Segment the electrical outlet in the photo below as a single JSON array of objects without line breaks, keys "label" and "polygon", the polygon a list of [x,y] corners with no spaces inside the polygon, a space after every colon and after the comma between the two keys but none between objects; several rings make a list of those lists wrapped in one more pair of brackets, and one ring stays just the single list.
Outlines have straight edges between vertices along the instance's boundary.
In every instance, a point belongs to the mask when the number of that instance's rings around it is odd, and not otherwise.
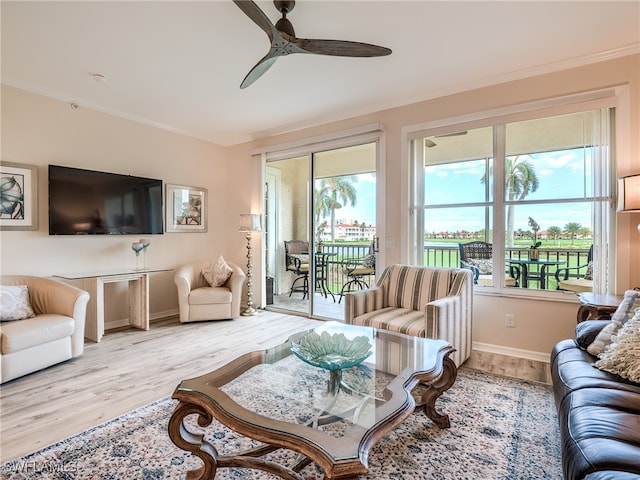
[{"label": "electrical outlet", "polygon": [[507,327],[511,327],[511,328],[515,327],[515,315],[513,314],[506,314],[505,317],[505,326]]}]

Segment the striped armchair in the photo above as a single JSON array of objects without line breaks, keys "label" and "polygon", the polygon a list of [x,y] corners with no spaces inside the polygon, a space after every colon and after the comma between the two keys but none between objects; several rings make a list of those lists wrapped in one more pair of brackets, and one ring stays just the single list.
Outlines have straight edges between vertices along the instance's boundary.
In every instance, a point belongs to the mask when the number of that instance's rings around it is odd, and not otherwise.
[{"label": "striped armchair", "polygon": [[470,357],[472,342],[471,336],[473,289],[473,273],[467,269],[441,268],[401,265],[391,265],[384,270],[373,288],[357,292],[348,293],[345,297],[345,319],[346,323],[389,330],[415,336],[446,340],[457,350],[452,356],[457,367]]}]

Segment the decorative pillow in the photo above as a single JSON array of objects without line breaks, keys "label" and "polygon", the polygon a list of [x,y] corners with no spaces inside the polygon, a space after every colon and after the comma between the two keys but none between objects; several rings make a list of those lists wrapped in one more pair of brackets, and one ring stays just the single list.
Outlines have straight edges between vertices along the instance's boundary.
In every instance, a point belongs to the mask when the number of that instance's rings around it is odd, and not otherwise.
[{"label": "decorative pillow", "polygon": [[215,264],[202,271],[202,274],[206,280],[208,284],[212,287],[218,287],[223,285],[230,277],[233,271],[233,270],[225,261],[222,255],[218,259]]},{"label": "decorative pillow", "polygon": [[612,343],[605,348],[604,352],[600,354],[599,359],[593,365],[600,369],[620,376],[633,382],[640,384],[640,309],[633,317],[624,324],[612,339]]},{"label": "decorative pillow", "polygon": [[585,271],[584,279],[589,280],[593,280],[593,263],[591,260],[589,263],[588,261],[586,272]]},{"label": "decorative pillow", "polygon": [[30,304],[29,299],[28,287],[25,285],[17,286],[0,286],[0,321],[8,321],[19,320],[34,317],[35,314]]},{"label": "decorative pillow", "polygon": [[591,354],[597,356],[604,351],[604,348],[611,343],[611,337],[616,334],[619,329],[635,314],[635,310],[640,307],[640,291],[629,290],[625,292],[623,300],[617,308],[615,312],[612,316],[611,322],[601,330],[592,344],[586,350]]},{"label": "decorative pillow", "polygon": [[308,264],[309,262],[309,254],[305,254],[307,253],[303,254],[291,254],[290,256],[294,258],[296,258],[300,260],[301,264]]},{"label": "decorative pillow", "polygon": [[468,263],[478,268],[480,274],[485,275],[492,274],[492,259],[469,259]]},{"label": "decorative pillow", "polygon": [[364,257],[363,262],[363,266],[367,268],[375,268],[375,254],[369,254]]}]

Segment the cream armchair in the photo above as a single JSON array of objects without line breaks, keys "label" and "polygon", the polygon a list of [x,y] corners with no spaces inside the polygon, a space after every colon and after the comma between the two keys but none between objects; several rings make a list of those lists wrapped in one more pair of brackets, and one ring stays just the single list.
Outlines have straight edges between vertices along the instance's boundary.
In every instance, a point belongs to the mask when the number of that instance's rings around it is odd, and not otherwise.
[{"label": "cream armchair", "polygon": [[391,265],[384,270],[373,288],[345,294],[345,319],[346,323],[384,329],[415,336],[446,340],[457,350],[451,357],[458,367],[468,359],[471,353],[472,341],[471,335],[472,323],[473,275],[469,269],[436,268],[402,265]]},{"label": "cream armchair", "polygon": [[226,262],[233,271],[230,277],[225,284],[219,287],[210,287],[201,272],[215,262],[208,260],[201,260],[183,265],[178,267],[174,276],[174,281],[177,287],[180,322],[187,322],[237,318],[240,314],[240,305],[245,275],[240,267],[230,262]]},{"label": "cream armchair", "polygon": [[6,275],[0,277],[0,283],[4,286],[17,286],[26,285],[28,289],[29,302],[36,316],[20,320],[4,321],[0,324],[1,349],[0,362],[0,384],[5,382],[81,355],[84,348],[84,335],[87,304],[90,298],[87,292],[73,286],[52,279],[32,276]]}]

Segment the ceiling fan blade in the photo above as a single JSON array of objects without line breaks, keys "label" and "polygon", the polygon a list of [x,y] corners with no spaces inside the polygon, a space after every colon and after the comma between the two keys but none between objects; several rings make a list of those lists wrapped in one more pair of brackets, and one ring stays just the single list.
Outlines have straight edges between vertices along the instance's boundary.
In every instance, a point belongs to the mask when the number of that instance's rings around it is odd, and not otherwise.
[{"label": "ceiling fan blade", "polygon": [[236,5],[255,23],[267,34],[270,40],[273,40],[274,36],[278,36],[278,32],[274,25],[254,1],[248,0],[233,0]]},{"label": "ceiling fan blade", "polygon": [[278,57],[279,56],[273,56],[270,52],[257,63],[246,76],[243,80],[240,86],[241,89],[247,88],[259,78],[274,64]]},{"label": "ceiling fan blade", "polygon": [[392,50],[388,48],[370,44],[358,42],[337,40],[309,39],[296,38],[291,41],[299,47],[309,53],[325,55],[352,57],[370,57],[385,56],[391,54]]}]

